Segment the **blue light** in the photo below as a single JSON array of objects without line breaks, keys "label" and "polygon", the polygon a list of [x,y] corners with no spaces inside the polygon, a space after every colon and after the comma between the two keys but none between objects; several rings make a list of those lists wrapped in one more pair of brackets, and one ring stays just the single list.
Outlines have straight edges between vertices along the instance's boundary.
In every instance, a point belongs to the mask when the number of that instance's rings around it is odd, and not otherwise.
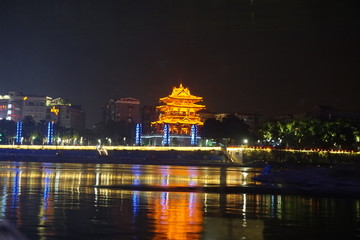
[{"label": "blue light", "polygon": [[54,126],[53,122],[48,122],[47,133],[47,143],[48,145],[52,145],[53,142],[53,138]]},{"label": "blue light", "polygon": [[21,144],[22,132],[22,122],[20,121],[18,122],[17,123],[16,138],[15,140],[16,144]]},{"label": "blue light", "polygon": [[142,145],[142,126],[139,122],[137,125],[136,123],[136,133],[135,140],[135,144],[139,146]]},{"label": "blue light", "polygon": [[51,172],[47,170],[45,170],[46,175],[44,179],[44,183],[43,200],[43,205],[44,210],[46,210],[48,206],[49,202],[50,193],[51,187],[50,185],[51,181]]},{"label": "blue light", "polygon": [[[133,216],[134,218],[138,216],[140,209],[140,193],[138,191],[134,191],[133,194]],[[135,222],[135,219],[134,220]]]},{"label": "blue light", "polygon": [[13,206],[17,206],[19,198],[20,188],[19,190],[20,186],[20,172],[17,168],[16,173],[14,177],[13,184],[13,193],[12,191],[13,197],[12,202]]},{"label": "blue light", "polygon": [[169,126],[168,124],[164,124],[164,130],[163,141],[163,145],[165,146],[169,146],[170,142],[170,131]]},{"label": "blue light", "polygon": [[197,125],[192,125],[191,130],[191,145],[197,145]]}]

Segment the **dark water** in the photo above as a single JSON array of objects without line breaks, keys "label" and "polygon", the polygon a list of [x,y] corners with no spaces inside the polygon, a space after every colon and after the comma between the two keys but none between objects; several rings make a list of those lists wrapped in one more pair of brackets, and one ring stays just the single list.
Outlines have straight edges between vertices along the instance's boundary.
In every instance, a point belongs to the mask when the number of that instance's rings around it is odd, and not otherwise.
[{"label": "dark water", "polygon": [[104,188],[95,186],[110,186],[147,184],[153,186],[183,187],[192,186],[215,186],[226,180],[226,184],[231,186],[254,184],[250,178],[259,173],[256,169],[246,168],[194,167],[100,164],[61,164],[0,162],[0,218],[8,220],[30,239],[195,239],[355,239],[360,237],[360,199],[320,198],[281,195],[233,194],[222,194],[195,192],[128,191],[117,188]]}]

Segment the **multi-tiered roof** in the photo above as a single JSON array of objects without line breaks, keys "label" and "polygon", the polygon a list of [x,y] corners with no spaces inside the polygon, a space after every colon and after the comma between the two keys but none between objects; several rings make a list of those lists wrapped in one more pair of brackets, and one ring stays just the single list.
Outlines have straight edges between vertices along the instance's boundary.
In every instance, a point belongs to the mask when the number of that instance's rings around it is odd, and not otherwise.
[{"label": "multi-tiered roof", "polygon": [[192,125],[203,125],[199,115],[197,112],[205,108],[205,105],[195,104],[203,100],[203,98],[197,96],[191,95],[189,88],[184,88],[181,83],[179,87],[174,87],[171,95],[161,98],[160,97],[160,101],[165,104],[157,107],[157,108],[161,113],[158,120],[152,124],[160,125],[165,124],[169,124],[171,132],[177,134],[188,134]]}]

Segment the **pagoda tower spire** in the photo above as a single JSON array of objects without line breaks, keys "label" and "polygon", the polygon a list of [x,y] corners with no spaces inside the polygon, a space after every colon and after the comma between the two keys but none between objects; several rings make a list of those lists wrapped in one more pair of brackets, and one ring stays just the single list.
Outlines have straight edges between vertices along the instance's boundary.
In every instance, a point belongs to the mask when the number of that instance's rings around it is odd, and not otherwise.
[{"label": "pagoda tower spire", "polygon": [[173,87],[172,93],[169,96],[158,99],[164,104],[156,107],[161,112],[158,121],[151,123],[156,126],[159,132],[162,129],[164,124],[169,124],[171,134],[184,134],[189,135],[191,131],[191,125],[204,125],[198,113],[197,112],[205,108],[205,105],[196,104],[204,99],[202,97],[191,95],[189,88],[185,88],[181,82],[179,87]]}]

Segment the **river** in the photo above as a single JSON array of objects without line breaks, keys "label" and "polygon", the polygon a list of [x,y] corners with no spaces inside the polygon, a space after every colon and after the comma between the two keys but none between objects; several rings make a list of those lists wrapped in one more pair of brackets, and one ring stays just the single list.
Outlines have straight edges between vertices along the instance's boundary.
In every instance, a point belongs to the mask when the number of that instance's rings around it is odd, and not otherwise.
[{"label": "river", "polygon": [[[0,218],[7,220],[31,240],[67,239],[87,240],[98,239],[207,239],[211,240],[230,239],[249,239],[254,240],[275,239],[356,239],[360,237],[360,199],[314,197],[291,195],[273,195],[234,193],[208,193],[200,191],[179,191],[175,189],[199,186],[219,186],[224,183],[228,186],[251,186],[260,184],[253,181],[252,177],[260,173],[261,169],[225,167],[205,167],[142,165],[100,164],[9,162],[8,162],[0,162]],[[140,185],[168,187],[169,191],[139,191],[120,189],[121,185],[132,186]]]}]

